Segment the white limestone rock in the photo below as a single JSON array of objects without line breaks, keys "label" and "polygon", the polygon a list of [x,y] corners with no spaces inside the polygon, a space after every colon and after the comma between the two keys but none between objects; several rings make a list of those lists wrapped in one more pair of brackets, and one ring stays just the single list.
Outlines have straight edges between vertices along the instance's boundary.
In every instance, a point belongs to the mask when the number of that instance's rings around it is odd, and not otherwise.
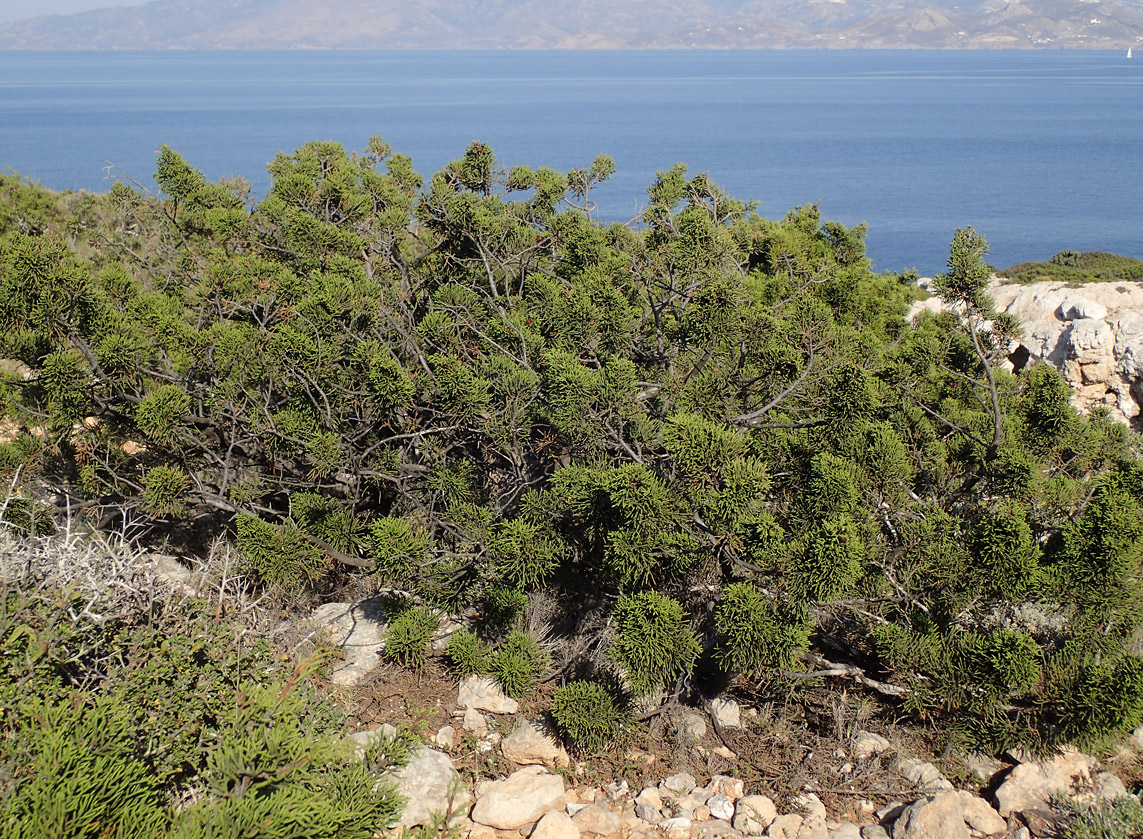
[{"label": "white limestone rock", "polygon": [[878,734],[862,730],[856,733],[852,747],[852,756],[859,761],[865,761],[889,749],[890,745],[889,740]]},{"label": "white limestone rock", "polygon": [[472,821],[501,830],[517,830],[538,821],[546,813],[563,808],[566,802],[563,779],[556,775],[548,774],[544,768],[532,766],[519,770],[503,780],[493,781],[482,788],[471,815]]},{"label": "white limestone rock", "polygon": [[573,816],[573,820],[582,834],[608,837],[613,835],[619,831],[620,825],[619,817],[608,809],[594,803],[588,805],[581,809]]},{"label": "white limestone rock", "polygon": [[1045,809],[1051,797],[1056,794],[1071,794],[1077,786],[1091,786],[1092,775],[1097,763],[1093,757],[1074,751],[1070,751],[1046,761],[1022,763],[1014,767],[1010,773],[995,791],[994,796],[998,812],[1003,817],[1033,809]]},{"label": "white limestone rock", "polygon": [[475,675],[470,675],[461,682],[458,693],[457,704],[460,708],[469,708],[490,713],[511,715],[517,713],[519,706],[518,702],[505,694],[496,683],[486,677]]},{"label": "white limestone rock", "polygon": [[668,790],[678,795],[682,795],[690,792],[695,789],[696,783],[694,776],[686,772],[681,772],[670,776],[665,779],[660,786],[664,789]]},{"label": "white limestone rock", "polygon": [[707,799],[706,804],[710,812],[712,818],[725,821],[729,823],[734,817],[735,811],[735,805],[728,797],[722,794],[714,794]]},{"label": "white limestone rock", "polygon": [[1056,309],[1056,315],[1065,321],[1072,321],[1084,319],[1095,319],[1102,320],[1107,317],[1108,312],[1106,307],[1093,301],[1080,297],[1065,298]]},{"label": "white limestone rock", "polygon": [[580,829],[571,818],[564,813],[554,809],[540,818],[531,834],[529,839],[580,839]]},{"label": "white limestone rock", "polygon": [[341,648],[347,658],[337,664],[331,674],[331,681],[338,686],[354,686],[379,665],[378,656],[384,646],[381,637],[387,625],[380,619],[384,612],[384,595],[352,603],[348,602],[327,603],[315,609],[307,620],[308,625],[325,636],[330,643]]},{"label": "white limestone rock", "polygon": [[796,814],[779,815],[772,821],[767,830],[766,836],[770,839],[797,839],[800,830],[803,822],[803,816]]},{"label": "white limestone rock", "polygon": [[566,749],[559,744],[549,726],[543,721],[536,722],[524,721],[501,742],[501,749],[504,756],[518,765],[545,765],[553,767],[567,767],[570,762]]},{"label": "white limestone rock", "polygon": [[736,805],[733,827],[746,835],[761,835],[777,817],[777,810],[773,801],[765,795],[748,795],[739,799]]},{"label": "white limestone rock", "polygon": [[399,793],[406,803],[397,827],[411,827],[430,823],[435,815],[442,814],[457,818],[466,813],[471,799],[463,782],[448,757],[440,752],[426,748],[420,748],[404,766],[385,775],[396,784]]},{"label": "white limestone rock", "polygon": [[709,704],[710,713],[722,728],[742,728],[740,707],[735,700],[719,697],[712,700]]}]

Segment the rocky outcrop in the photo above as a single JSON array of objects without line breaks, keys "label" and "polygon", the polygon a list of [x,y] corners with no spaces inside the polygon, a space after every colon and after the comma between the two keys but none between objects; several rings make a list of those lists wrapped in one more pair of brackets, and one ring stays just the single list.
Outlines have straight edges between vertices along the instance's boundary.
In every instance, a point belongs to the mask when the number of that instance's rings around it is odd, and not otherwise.
[{"label": "rocky outcrop", "polygon": [[[998,310],[1017,316],[1023,328],[1023,337],[1010,348],[1010,358],[1017,370],[1031,361],[1046,361],[1061,371],[1074,391],[1073,402],[1082,412],[1105,406],[1118,421],[1133,423],[1143,410],[1143,285],[1129,282],[1090,283],[1077,288],[1058,282],[1047,282],[1024,285],[1006,284],[995,278],[990,288]],[[940,300],[931,298],[914,305],[911,315],[940,309]]]}]

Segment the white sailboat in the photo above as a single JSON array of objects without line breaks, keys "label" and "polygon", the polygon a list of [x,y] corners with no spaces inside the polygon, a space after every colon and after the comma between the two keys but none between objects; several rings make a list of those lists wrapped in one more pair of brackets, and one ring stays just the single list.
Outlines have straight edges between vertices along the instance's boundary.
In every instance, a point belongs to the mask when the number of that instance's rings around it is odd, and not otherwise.
[{"label": "white sailboat", "polygon": [[1125,56],[1129,59],[1132,58],[1132,49],[1130,46],[1127,51],[1127,55]]}]

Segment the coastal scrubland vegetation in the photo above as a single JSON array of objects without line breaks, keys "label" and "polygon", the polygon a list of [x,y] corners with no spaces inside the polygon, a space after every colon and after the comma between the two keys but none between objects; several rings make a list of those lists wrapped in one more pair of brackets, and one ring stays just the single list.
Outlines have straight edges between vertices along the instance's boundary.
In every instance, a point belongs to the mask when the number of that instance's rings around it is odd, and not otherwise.
[{"label": "coastal scrubland vegetation", "polygon": [[1081,252],[1073,250],[1064,250],[1055,254],[1046,262],[1029,262],[1021,263],[998,272],[999,277],[1010,282],[1023,284],[1047,281],[1060,281],[1077,285],[1092,282],[1109,282],[1120,281],[1143,282],[1143,261],[1119,255],[1102,252]]},{"label": "coastal scrubland vegetation", "polygon": [[[599,224],[590,198],[615,168],[606,156],[571,172],[500,164],[479,141],[426,182],[378,137],[360,155],[323,141],[275,158],[270,193],[255,202],[242,181],[212,183],[169,147],[159,152],[156,194],[120,181],[106,195],[53,194],[11,176],[0,179],[0,489],[6,527],[33,536],[61,527],[145,527],[149,537],[194,553],[220,538],[234,543],[255,586],[298,612],[323,599],[388,590],[403,603],[387,630],[387,658],[421,667],[440,617],[467,613],[470,627],[452,637],[444,657],[457,674],[488,673],[517,697],[553,681],[552,719],[573,748],[606,749],[641,713],[741,685],[758,694],[803,689],[864,691],[898,717],[937,727],[949,748],[990,751],[1107,742],[1142,721],[1143,469],[1137,437],[1103,413],[1078,414],[1062,376],[1045,364],[1011,372],[1005,353],[1020,325],[991,306],[985,239],[969,227],[954,232],[946,271],[932,286],[948,310],[907,321],[914,277],[870,272],[863,229],[825,220],[813,204],[771,220],[681,164],[658,175],[638,225]],[[227,624],[189,605],[153,604],[67,625],[62,615],[100,614],[89,593],[22,585],[6,582],[0,649],[7,677],[0,690],[0,793],[8,825],[51,796],[44,772],[124,778],[158,830],[205,830],[238,808],[364,795],[366,775],[323,746],[335,713],[300,674],[276,668]],[[252,755],[272,744],[272,767],[230,754],[230,730]],[[185,716],[178,703],[213,703],[212,679],[226,705]],[[389,799],[371,792],[369,819],[392,818]],[[210,721],[184,731],[178,718]]]}]

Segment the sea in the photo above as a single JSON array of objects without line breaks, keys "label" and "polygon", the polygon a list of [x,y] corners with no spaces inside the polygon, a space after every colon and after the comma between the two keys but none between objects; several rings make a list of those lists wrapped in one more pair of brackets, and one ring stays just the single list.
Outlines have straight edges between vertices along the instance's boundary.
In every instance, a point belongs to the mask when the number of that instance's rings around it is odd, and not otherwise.
[{"label": "sea", "polygon": [[616,175],[592,193],[601,222],[637,222],[657,172],[683,162],[691,174],[705,173],[736,199],[755,201],[758,214],[777,219],[796,206],[817,203],[826,219],[868,225],[867,246],[875,271],[916,270],[926,276],[943,270],[954,229],[971,225],[988,238],[993,266],[1045,259],[1063,249],[1111,251],[1143,259],[1143,58],[1108,52],[1016,51],[589,51],[357,52],[353,51],[207,52],[36,52],[0,51],[0,166],[53,189],[105,191],[119,178],[152,190],[156,151],[167,143],[212,180],[241,174],[261,196],[270,188],[267,162],[312,140],[335,140],[351,151],[364,149],[370,136],[381,135],[426,178],[478,140],[491,146],[502,166],[585,167],[600,153],[615,159]]}]

